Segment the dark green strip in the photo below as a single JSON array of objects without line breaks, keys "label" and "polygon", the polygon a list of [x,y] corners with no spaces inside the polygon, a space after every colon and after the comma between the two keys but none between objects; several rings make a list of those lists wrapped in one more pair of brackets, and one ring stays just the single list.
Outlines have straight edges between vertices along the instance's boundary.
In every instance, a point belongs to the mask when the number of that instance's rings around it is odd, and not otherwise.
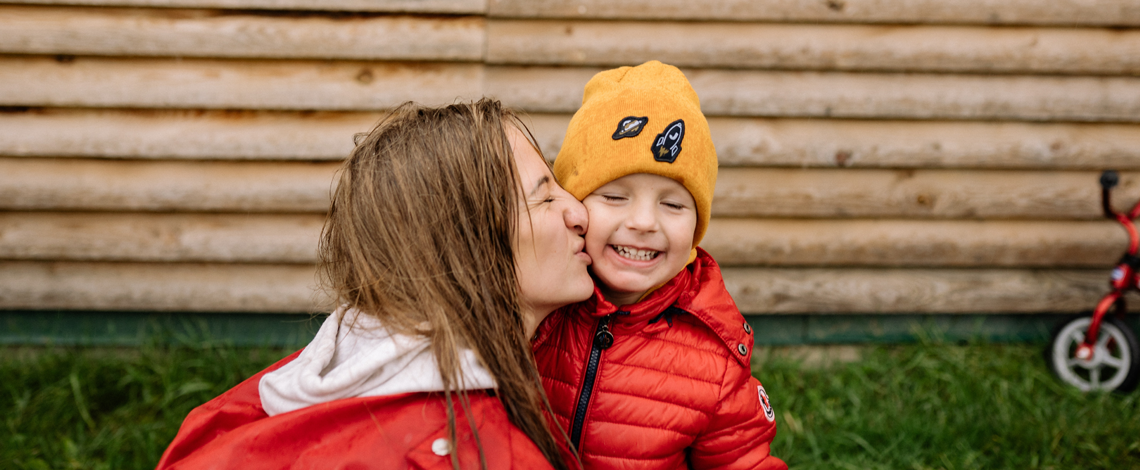
[{"label": "dark green strip", "polygon": [[[170,344],[211,342],[239,346],[299,347],[309,343],[325,315],[226,313],[165,313],[86,311],[0,311],[0,345],[73,345],[136,346],[153,342]],[[924,339],[935,341],[957,341],[1019,342],[1048,340],[1054,327],[1072,315],[1068,314],[811,314],[777,315],[746,315],[754,331],[756,345],[787,345],[915,342]],[[1140,330],[1136,315],[1131,315],[1128,323]]]},{"label": "dark green strip", "polygon": [[314,316],[302,314],[200,313],[168,313],[81,311],[0,311],[0,345],[71,345],[136,346],[151,342],[174,344],[211,342],[241,346],[301,347],[309,343],[326,315]]},{"label": "dark green strip", "polygon": [[[913,342],[921,340],[956,342],[978,340],[990,342],[1024,342],[1049,340],[1054,327],[1074,316],[1067,314],[884,314],[750,315],[746,316],[754,331],[756,345],[780,345]],[[1127,321],[1134,329],[1138,327],[1136,315],[1131,315]]]}]

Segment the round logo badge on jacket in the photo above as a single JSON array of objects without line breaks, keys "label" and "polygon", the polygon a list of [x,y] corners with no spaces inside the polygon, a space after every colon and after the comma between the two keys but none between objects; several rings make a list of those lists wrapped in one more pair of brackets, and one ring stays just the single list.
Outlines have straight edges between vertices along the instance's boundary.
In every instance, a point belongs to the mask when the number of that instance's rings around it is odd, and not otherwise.
[{"label": "round logo badge on jacket", "polygon": [[759,400],[768,421],[773,422],[775,418],[774,411],[770,404],[768,396],[763,386],[758,386],[758,390]]}]

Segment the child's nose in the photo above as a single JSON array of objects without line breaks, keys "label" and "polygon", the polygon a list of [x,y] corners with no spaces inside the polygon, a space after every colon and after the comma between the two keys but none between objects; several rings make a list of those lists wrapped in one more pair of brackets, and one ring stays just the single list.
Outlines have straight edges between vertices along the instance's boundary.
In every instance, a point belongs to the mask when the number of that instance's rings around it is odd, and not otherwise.
[{"label": "child's nose", "polygon": [[626,220],[627,226],[632,229],[640,231],[655,231],[658,225],[658,221],[655,212],[651,206],[639,205],[635,205],[630,215]]}]

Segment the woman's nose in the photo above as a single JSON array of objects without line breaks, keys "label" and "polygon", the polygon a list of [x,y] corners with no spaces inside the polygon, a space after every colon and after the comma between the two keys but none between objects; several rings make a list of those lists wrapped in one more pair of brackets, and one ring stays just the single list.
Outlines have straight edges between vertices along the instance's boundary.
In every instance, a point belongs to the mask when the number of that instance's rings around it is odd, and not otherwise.
[{"label": "woman's nose", "polygon": [[564,219],[566,226],[574,231],[577,235],[584,235],[588,228],[588,213],[584,205],[572,197],[568,197],[568,203],[564,213]]}]

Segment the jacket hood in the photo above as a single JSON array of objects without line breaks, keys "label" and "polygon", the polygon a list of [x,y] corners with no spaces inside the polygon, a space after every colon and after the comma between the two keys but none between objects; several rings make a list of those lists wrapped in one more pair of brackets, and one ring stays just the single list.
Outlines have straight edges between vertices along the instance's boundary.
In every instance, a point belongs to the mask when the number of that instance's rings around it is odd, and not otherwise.
[{"label": "jacket hood", "polygon": [[[430,347],[430,341],[426,338],[390,333],[376,318],[343,307],[330,315],[324,322],[312,341],[295,360],[261,378],[258,389],[263,408],[270,417],[314,405],[345,398],[394,395],[407,393],[444,391],[443,382]],[[461,379],[457,388],[472,390],[495,388],[497,383],[471,350],[463,349],[460,353]]]}]

